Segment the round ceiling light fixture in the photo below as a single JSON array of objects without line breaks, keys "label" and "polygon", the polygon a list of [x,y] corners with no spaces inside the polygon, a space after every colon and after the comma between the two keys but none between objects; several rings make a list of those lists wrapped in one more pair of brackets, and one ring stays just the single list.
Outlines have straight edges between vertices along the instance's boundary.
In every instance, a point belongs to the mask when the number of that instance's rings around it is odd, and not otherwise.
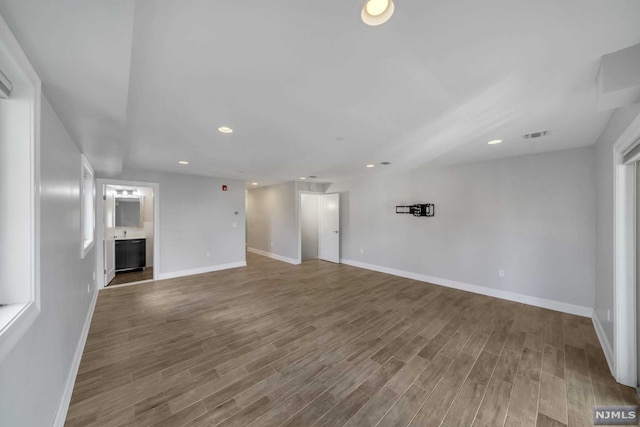
[{"label": "round ceiling light fixture", "polygon": [[395,5],[393,0],[368,0],[364,5],[361,12],[361,18],[364,23],[370,26],[376,26],[386,23],[392,16],[395,9]]},{"label": "round ceiling light fixture", "polygon": [[225,126],[222,126],[218,128],[218,130],[219,132],[228,134],[233,133],[233,129],[229,127]]},{"label": "round ceiling light fixture", "polygon": [[487,143],[490,145],[495,145],[499,144],[503,142],[503,140],[497,139],[493,140],[492,140]]}]

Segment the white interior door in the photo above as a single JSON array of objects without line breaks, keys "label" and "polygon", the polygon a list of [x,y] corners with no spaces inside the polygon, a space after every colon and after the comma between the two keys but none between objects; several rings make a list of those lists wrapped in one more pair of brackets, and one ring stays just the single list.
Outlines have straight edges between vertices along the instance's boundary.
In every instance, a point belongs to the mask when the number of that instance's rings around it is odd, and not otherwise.
[{"label": "white interior door", "polygon": [[104,236],[103,240],[104,248],[105,287],[115,276],[115,240],[113,228],[115,225],[115,193],[107,189],[107,186],[103,186],[104,202]]},{"label": "white interior door", "polygon": [[319,195],[319,222],[318,245],[318,258],[335,263],[340,263],[340,207],[339,194],[334,194]]}]

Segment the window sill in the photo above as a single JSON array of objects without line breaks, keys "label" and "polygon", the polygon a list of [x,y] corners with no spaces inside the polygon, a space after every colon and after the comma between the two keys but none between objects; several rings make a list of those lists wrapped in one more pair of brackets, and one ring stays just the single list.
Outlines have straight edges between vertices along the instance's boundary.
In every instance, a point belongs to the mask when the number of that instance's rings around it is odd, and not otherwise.
[{"label": "window sill", "polygon": [[8,354],[33,323],[39,315],[40,311],[34,302],[25,303],[11,304],[0,308],[0,362]]},{"label": "window sill", "polygon": [[94,245],[94,240],[91,240],[93,241],[83,243],[83,247],[81,253],[81,259],[84,259],[89,252],[90,252]]}]

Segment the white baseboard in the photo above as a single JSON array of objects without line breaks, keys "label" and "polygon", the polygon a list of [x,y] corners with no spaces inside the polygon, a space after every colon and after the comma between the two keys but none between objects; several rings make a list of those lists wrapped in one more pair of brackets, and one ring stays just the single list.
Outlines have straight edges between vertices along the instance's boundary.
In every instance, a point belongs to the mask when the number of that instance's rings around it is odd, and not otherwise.
[{"label": "white baseboard", "polygon": [[593,309],[588,307],[580,306],[562,302],[496,289],[425,275],[402,270],[379,266],[346,259],[340,259],[343,264],[384,273],[415,280],[484,295],[539,307],[575,315],[592,318],[593,314]]},{"label": "white baseboard", "polygon": [[614,366],[613,349],[605,333],[598,316],[594,313],[592,320],[596,334],[598,338],[606,358],[610,371],[613,376],[614,370]]},{"label": "white baseboard", "polygon": [[297,265],[301,264],[301,260],[297,259],[290,258],[279,255],[253,248],[247,247],[247,251],[250,252],[267,257],[274,259],[292,264]]},{"label": "white baseboard", "polygon": [[63,427],[66,419],[72,395],[82,356],[84,350],[88,335],[99,292],[97,288],[93,294],[92,299],[75,353],[62,397],[60,401],[53,425],[55,427]]},{"label": "white baseboard", "polygon": [[157,280],[161,280],[170,279],[187,276],[206,273],[241,267],[246,267],[246,261],[242,261],[240,262],[221,264],[199,268],[187,270],[178,271],[166,273],[160,273]]}]

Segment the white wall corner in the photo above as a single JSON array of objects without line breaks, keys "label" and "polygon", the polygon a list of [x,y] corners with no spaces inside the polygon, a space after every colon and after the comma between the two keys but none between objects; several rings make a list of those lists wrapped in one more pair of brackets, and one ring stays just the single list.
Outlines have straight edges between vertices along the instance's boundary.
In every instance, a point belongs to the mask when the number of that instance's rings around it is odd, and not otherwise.
[{"label": "white wall corner", "polygon": [[89,331],[99,292],[98,289],[94,289],[92,299],[78,343],[71,366],[70,372],[68,373],[67,380],[53,423],[53,427],[63,427],[65,423],[75,383]]},{"label": "white wall corner", "polygon": [[290,264],[297,265],[301,264],[301,258],[295,259],[287,257],[253,248],[247,247],[247,251],[253,253],[270,258],[288,263]]},{"label": "white wall corner", "polygon": [[592,318],[593,314],[593,308],[581,306],[517,293],[476,285],[425,275],[407,271],[374,265],[346,259],[340,259],[343,264],[384,273],[415,280],[460,290],[497,298],[539,307],[575,315]]},{"label": "white wall corner", "polygon": [[606,335],[599,318],[595,310],[593,315],[592,320],[595,331],[600,343],[604,353],[611,373],[614,374],[614,365],[613,348]]}]

